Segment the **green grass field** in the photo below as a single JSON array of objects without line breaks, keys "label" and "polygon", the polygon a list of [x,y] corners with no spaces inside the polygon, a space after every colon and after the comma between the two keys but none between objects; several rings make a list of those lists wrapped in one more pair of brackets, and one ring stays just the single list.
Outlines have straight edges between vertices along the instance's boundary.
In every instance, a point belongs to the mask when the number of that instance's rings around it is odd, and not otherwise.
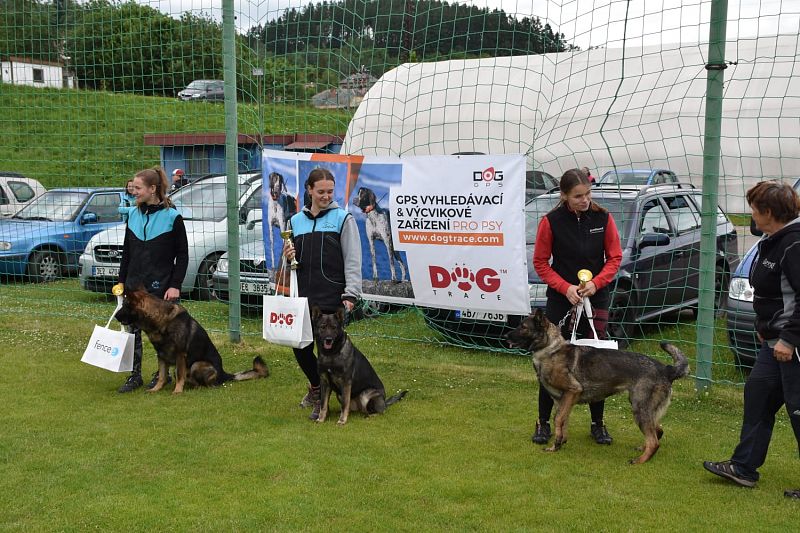
[{"label": "green grass field", "polygon": [[[664,424],[662,448],[648,465],[628,466],[643,438],[633,423],[626,396],[608,399],[605,419],[615,440],[611,447],[596,446],[588,436],[588,408],[578,405],[573,414],[569,441],[559,453],[547,453],[531,443],[537,386],[529,358],[383,337],[387,335],[431,337],[417,313],[403,313],[355,323],[349,328],[358,346],[368,355],[390,392],[408,388],[407,398],[379,417],[352,416],[346,427],[337,427],[338,403],[333,401],[332,421],[315,425],[298,406],[305,384],[290,350],[261,342],[257,317],[244,319],[242,344],[230,344],[226,333],[227,307],[220,303],[184,302],[212,333],[230,372],[245,369],[256,354],[265,358],[273,372],[269,379],[183,393],[115,393],[124,377],[79,362],[94,323],[103,323],[114,305],[103,296],[75,290],[75,279],[54,286],[0,285],[0,396],[4,425],[0,438],[0,529],[12,531],[216,531],[249,530],[299,531],[342,530],[385,531],[659,531],[791,531],[799,523],[800,505],[782,498],[783,489],[800,486],[796,445],[785,413],[780,414],[760,486],[752,490],[737,488],[703,471],[702,460],[727,458],[737,440],[742,406],[742,388],[720,384],[698,397],[691,377],[678,382]],[[152,347],[145,341],[145,373],[157,368]],[[656,349],[642,342],[638,350]],[[690,338],[681,347],[692,349]]]},{"label": "green grass field", "polygon": [[[3,112],[0,122],[0,171],[14,171],[39,180],[47,187],[66,186],[122,186],[125,180],[139,170],[159,164],[159,147],[144,145],[144,135],[155,133],[220,133],[224,131],[224,105],[202,102],[183,102],[173,98],[153,97],[85,90],[43,89],[3,84],[0,93],[0,108]],[[239,103],[238,108],[238,131],[245,134],[344,133],[352,113],[266,103],[260,110],[256,105]],[[264,115],[263,125],[258,117]]]}]

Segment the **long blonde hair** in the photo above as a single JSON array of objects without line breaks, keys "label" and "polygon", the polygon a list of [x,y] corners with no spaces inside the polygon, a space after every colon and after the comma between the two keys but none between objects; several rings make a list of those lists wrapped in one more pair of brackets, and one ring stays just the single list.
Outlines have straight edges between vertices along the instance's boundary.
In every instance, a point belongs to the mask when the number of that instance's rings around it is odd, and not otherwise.
[{"label": "long blonde hair", "polygon": [[156,194],[160,203],[164,203],[168,207],[174,207],[174,205],[167,195],[167,191],[169,190],[169,184],[167,176],[163,169],[157,166],[152,168],[142,170],[133,176],[139,178],[148,186],[156,186]]}]

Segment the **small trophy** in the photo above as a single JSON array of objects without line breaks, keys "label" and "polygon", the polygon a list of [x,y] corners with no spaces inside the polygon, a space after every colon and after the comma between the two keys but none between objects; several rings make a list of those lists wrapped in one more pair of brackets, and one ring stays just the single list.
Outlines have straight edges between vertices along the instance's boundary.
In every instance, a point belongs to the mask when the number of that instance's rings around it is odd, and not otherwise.
[{"label": "small trophy", "polygon": [[[291,241],[293,235],[293,231],[291,229],[287,229],[280,232],[281,237],[286,241]],[[297,270],[299,264],[295,257],[290,261],[290,270]]]},{"label": "small trophy", "polygon": [[582,269],[578,271],[577,276],[580,282],[580,287],[581,289],[585,288],[586,283],[592,280],[593,276],[592,272],[587,269]]}]

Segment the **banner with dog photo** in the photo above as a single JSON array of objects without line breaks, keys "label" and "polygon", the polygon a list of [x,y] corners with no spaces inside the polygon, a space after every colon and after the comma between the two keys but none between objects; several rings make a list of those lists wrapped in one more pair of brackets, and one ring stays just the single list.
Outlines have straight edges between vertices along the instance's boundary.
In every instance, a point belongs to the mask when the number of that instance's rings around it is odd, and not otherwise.
[{"label": "banner with dog photo", "polygon": [[[362,246],[363,299],[380,302],[524,314],[529,313],[523,205],[525,181],[525,164],[523,156],[441,156],[375,157],[265,151],[263,158],[264,183],[262,201],[266,263],[272,269],[279,269],[282,244],[280,233],[287,221],[304,203],[304,183],[311,170],[321,167],[330,170],[336,179],[335,202],[353,216],[359,229]],[[460,209],[447,199],[438,202],[441,195],[463,198],[465,203]],[[452,286],[445,290],[441,286],[447,276]],[[488,244],[472,240],[485,238],[492,239]],[[485,171],[496,168],[490,180]],[[432,276],[439,280],[432,288]]]}]

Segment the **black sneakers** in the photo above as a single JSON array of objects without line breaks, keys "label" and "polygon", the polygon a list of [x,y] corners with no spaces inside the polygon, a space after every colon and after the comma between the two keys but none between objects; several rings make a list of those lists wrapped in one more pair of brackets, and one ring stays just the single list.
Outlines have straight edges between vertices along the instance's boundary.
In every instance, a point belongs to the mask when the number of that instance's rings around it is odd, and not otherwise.
[{"label": "black sneakers", "polygon": [[610,445],[613,440],[607,430],[606,426],[602,423],[598,424],[593,422],[591,425],[590,431],[591,435],[597,444],[606,445]]},{"label": "black sneakers", "polygon": [[123,385],[118,388],[118,393],[124,393],[131,392],[139,388],[143,385],[143,381],[141,375],[137,374],[131,374]]},{"label": "black sneakers", "polygon": [[535,432],[531,439],[533,443],[538,444],[546,444],[551,438],[552,434],[549,422],[542,422],[537,419]]},{"label": "black sneakers", "polygon": [[[153,375],[150,382],[147,384],[146,389],[150,390],[150,389],[154,388],[157,382],[158,382],[159,373],[157,370]],[[168,372],[167,377],[166,384],[170,384],[172,382],[172,378],[170,374]],[[139,378],[140,380],[141,382],[141,378]]]},{"label": "black sneakers", "polygon": [[[307,393],[305,395],[302,399],[299,405],[302,408],[313,407],[314,403],[313,398],[313,394],[315,389],[309,384]],[[316,390],[317,395],[319,395],[319,387],[317,387]]]}]

